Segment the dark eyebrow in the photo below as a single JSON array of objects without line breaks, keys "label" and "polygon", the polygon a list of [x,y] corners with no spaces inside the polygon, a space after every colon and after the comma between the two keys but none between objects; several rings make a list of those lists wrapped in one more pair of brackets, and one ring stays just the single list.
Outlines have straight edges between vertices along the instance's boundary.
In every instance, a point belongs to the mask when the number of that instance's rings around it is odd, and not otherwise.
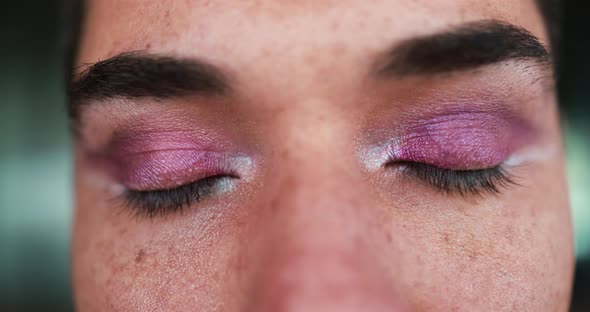
[{"label": "dark eyebrow", "polygon": [[105,100],[115,98],[134,98],[151,97],[160,99],[194,95],[226,95],[230,92],[229,80],[222,70],[208,63],[191,59],[179,59],[167,56],[152,55],[139,52],[127,52],[93,64],[83,70],[73,82],[68,93],[70,102],[70,111],[72,116],[76,116],[80,105],[89,100]]},{"label": "dark eyebrow", "polygon": [[409,39],[397,45],[386,54],[385,61],[380,63],[377,70],[380,75],[391,76],[419,75],[444,73],[475,68],[482,66],[510,60],[518,59],[536,60],[541,62],[550,63],[550,55],[548,51],[535,36],[525,29],[500,21],[491,20],[468,23],[444,32]]}]

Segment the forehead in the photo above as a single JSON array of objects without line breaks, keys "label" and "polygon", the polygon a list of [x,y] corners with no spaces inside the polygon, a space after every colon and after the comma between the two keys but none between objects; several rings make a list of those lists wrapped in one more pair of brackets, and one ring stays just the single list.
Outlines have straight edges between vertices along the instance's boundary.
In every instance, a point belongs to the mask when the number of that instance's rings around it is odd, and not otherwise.
[{"label": "forehead", "polygon": [[533,0],[325,0],[262,0],[240,1],[221,0],[199,1],[89,0],[87,6],[87,12],[79,59],[79,63],[92,63],[123,52],[141,50],[184,56],[199,56],[215,62],[262,60],[274,56],[301,56],[313,58],[326,52],[337,54],[343,50],[361,55],[369,51],[377,51],[404,39],[429,33],[466,22],[495,19],[526,28],[542,41],[547,42],[542,20]]}]

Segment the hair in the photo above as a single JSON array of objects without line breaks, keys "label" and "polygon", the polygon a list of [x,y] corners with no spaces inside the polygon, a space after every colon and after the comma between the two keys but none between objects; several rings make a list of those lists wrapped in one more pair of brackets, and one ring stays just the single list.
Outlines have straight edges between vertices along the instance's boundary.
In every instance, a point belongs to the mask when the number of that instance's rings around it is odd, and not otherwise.
[{"label": "hair", "polygon": [[[64,60],[66,80],[66,87],[70,89],[75,69],[75,61],[77,57],[80,41],[85,13],[85,0],[63,0],[63,8],[63,40],[65,47]],[[559,69],[561,44],[563,0],[535,0],[540,11],[545,21],[546,27],[550,42],[556,73]]]}]

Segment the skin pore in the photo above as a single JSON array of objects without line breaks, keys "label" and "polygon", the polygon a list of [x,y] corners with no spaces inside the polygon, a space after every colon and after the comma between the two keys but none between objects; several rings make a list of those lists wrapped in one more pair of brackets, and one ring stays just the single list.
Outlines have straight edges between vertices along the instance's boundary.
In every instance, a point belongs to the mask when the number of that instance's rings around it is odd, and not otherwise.
[{"label": "skin pore", "polygon": [[76,202],[72,255],[76,306],[83,311],[567,311],[573,268],[572,236],[552,70],[544,23],[533,0],[345,1],[190,1],[90,0],[87,4],[71,107],[75,130]]}]

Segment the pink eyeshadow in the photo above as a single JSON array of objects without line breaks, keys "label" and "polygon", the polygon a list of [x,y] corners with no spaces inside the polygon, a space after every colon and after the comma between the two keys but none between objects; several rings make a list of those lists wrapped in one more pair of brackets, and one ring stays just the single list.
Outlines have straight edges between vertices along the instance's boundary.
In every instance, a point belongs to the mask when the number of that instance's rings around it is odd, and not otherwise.
[{"label": "pink eyeshadow", "polygon": [[106,164],[108,171],[121,183],[130,189],[141,190],[151,190],[171,188],[205,178],[217,175],[226,175],[238,177],[238,173],[243,173],[247,170],[246,166],[250,163],[249,159],[244,153],[240,153],[222,136],[200,131],[164,131],[151,130],[147,131],[124,131],[116,134],[104,152],[98,158],[102,164]]},{"label": "pink eyeshadow", "polygon": [[503,162],[523,140],[527,133],[522,121],[507,114],[502,114],[495,112],[467,111],[442,114],[422,120],[414,121],[405,126],[398,137],[394,141],[393,146],[389,148],[389,156],[395,161],[407,161],[420,162],[444,168],[461,170],[489,168],[496,166]]},{"label": "pink eyeshadow", "polygon": [[128,188],[144,190],[170,188],[196,181],[200,179],[217,175],[236,175],[235,171],[232,167],[231,159],[223,154],[193,150],[174,150],[172,151],[163,151],[146,153],[125,157],[118,160],[119,166],[118,177]]}]

